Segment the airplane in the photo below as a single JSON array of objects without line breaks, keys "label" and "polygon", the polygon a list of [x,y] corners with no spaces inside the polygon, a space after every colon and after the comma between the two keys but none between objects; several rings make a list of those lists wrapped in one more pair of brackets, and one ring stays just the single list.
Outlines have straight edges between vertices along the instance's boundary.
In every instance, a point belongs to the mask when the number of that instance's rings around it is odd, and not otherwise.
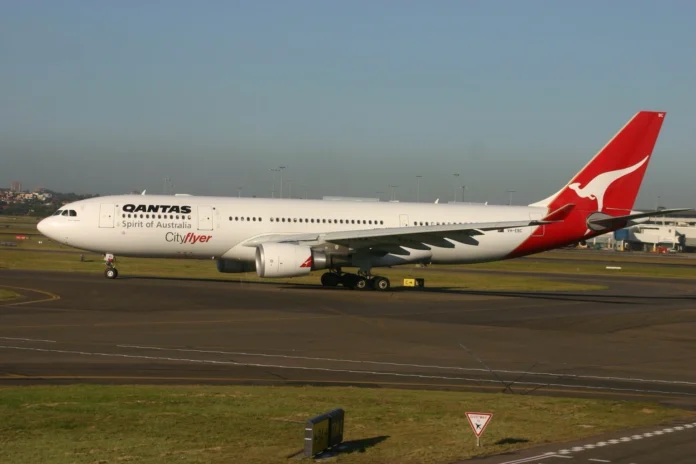
[{"label": "airplane", "polygon": [[[261,278],[286,278],[304,276],[315,270],[327,270],[320,278],[323,286],[387,291],[391,284],[386,277],[372,274],[372,269],[410,264],[466,264],[512,259],[574,244],[640,222],[650,217],[690,210],[686,208],[639,212],[632,209],[664,120],[665,112],[640,111],[562,188],[552,196],[527,206],[331,200],[241,198],[180,195],[120,195],[91,198],[67,204],[38,224],[38,230],[50,239],[76,248],[108,255],[151,258],[215,259],[219,273],[255,272]],[[105,277],[117,279],[118,269],[107,259]],[[344,272],[344,268],[358,268],[354,273]]]}]

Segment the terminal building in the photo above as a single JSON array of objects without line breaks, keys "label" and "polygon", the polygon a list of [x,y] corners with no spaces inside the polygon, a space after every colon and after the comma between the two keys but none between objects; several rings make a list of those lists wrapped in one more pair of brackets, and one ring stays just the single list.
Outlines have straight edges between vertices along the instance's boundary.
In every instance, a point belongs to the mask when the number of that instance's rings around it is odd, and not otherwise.
[{"label": "terminal building", "polygon": [[652,251],[665,250],[677,252],[696,252],[696,213],[692,214],[682,213],[681,217],[660,217],[650,218],[646,222],[613,232],[613,247],[628,251]]}]

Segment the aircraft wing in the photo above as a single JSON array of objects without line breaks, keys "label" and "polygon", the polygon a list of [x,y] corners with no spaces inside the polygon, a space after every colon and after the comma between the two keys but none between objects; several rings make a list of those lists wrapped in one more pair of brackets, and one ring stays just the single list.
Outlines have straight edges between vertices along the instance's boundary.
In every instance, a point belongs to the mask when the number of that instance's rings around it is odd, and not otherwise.
[{"label": "aircraft wing", "polygon": [[612,228],[618,226],[626,226],[631,221],[644,218],[663,216],[679,212],[692,211],[694,210],[691,208],[680,208],[676,209],[667,209],[638,213],[622,216],[611,216],[600,213],[588,218],[588,225],[603,228]]},{"label": "aircraft wing", "polygon": [[388,248],[393,245],[419,249],[429,249],[429,245],[449,248],[454,247],[453,241],[470,244],[476,244],[475,236],[483,234],[488,231],[538,226],[552,221],[511,221],[420,226],[410,226],[387,228],[302,234],[273,234],[256,237],[247,241],[243,245],[251,247],[270,242],[295,243],[303,242],[330,243],[355,249],[366,248]]}]

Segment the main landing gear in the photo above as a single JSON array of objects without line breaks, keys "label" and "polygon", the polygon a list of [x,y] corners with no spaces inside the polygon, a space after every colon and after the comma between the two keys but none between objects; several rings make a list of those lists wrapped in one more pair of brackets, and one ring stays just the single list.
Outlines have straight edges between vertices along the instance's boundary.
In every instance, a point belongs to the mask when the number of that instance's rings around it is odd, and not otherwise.
[{"label": "main landing gear", "polygon": [[347,288],[361,290],[372,289],[382,291],[390,290],[390,281],[386,277],[380,276],[374,276],[365,272],[358,272],[358,274],[344,273],[339,270],[324,273],[321,278],[321,284],[326,287],[335,287],[341,285]]}]

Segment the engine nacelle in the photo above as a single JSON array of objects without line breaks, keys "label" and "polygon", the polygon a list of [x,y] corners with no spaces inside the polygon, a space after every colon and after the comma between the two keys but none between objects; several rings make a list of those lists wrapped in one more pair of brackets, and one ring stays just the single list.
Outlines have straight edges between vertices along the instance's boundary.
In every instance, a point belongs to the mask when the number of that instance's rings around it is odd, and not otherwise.
[{"label": "engine nacelle", "polygon": [[257,246],[255,262],[257,275],[260,277],[275,278],[290,277],[297,277],[307,275],[313,270],[328,268],[328,262],[325,252],[314,250],[307,246],[279,243],[267,243]]},{"label": "engine nacelle", "polygon": [[233,260],[220,259],[216,261],[217,269],[220,273],[240,273],[251,272],[255,271],[256,267],[254,262],[252,262]]}]

